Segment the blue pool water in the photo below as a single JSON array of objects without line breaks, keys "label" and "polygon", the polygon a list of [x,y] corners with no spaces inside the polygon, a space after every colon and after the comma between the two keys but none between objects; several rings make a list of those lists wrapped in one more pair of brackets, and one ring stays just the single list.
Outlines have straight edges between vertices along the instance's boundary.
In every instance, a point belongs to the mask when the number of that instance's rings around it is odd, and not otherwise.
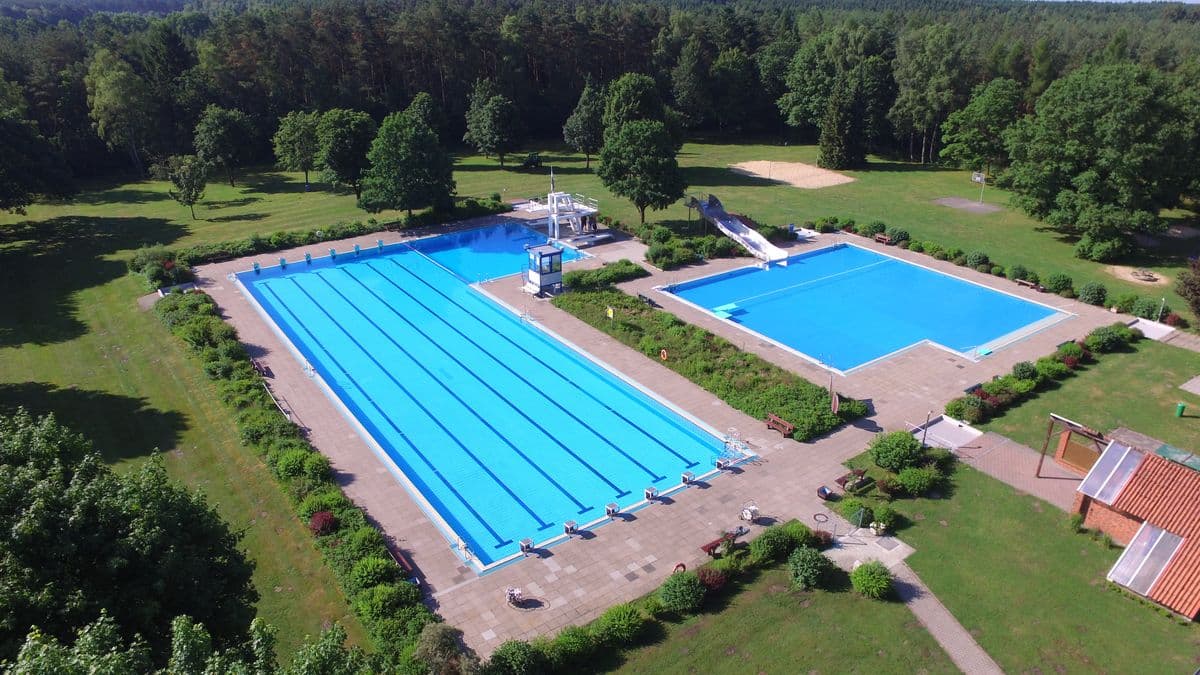
[{"label": "blue pool water", "polygon": [[[546,237],[518,223],[506,223],[500,225],[463,231],[417,241],[413,243],[413,247],[431,257],[469,282],[476,282],[516,273],[525,269],[526,261],[525,247],[547,243]],[[585,257],[579,250],[555,244],[563,250],[563,263]]]},{"label": "blue pool water", "polygon": [[925,340],[973,357],[986,354],[995,342],[1040,322],[1049,323],[1067,316],[1056,310],[888,256],[851,245],[841,244],[790,258],[787,267],[747,268],[679,284],[668,290],[677,296],[841,371],[849,370]]},{"label": "blue pool water", "polygon": [[[603,517],[606,503],[628,506],[641,500],[644,487],[665,488],[679,484],[681,472],[707,473],[723,448],[720,440],[500,306],[416,250],[401,246],[364,254],[239,274],[244,286],[452,532],[443,532],[452,542],[460,536],[483,566],[517,552],[522,538],[541,542],[558,535],[567,519],[582,524]],[[421,243],[420,248],[471,278],[475,269],[498,269],[503,227],[479,236],[450,235]],[[517,256],[515,271],[525,264],[522,248]]]}]

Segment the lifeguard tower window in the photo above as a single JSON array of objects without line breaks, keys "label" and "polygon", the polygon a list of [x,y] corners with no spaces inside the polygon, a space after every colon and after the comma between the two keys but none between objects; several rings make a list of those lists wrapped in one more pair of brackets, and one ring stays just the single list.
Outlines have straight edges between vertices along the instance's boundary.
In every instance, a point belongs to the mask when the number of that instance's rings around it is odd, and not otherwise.
[{"label": "lifeguard tower window", "polygon": [[561,255],[540,256],[540,272],[543,274],[547,274],[561,271],[562,265]]}]

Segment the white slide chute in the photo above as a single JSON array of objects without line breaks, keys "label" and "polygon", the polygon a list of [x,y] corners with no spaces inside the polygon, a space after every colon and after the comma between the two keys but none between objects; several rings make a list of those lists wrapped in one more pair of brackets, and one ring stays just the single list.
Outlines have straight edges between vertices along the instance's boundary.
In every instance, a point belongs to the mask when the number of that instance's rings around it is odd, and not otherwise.
[{"label": "white slide chute", "polygon": [[715,195],[709,194],[706,200],[696,200],[695,206],[703,217],[714,224],[719,230],[742,246],[754,256],[767,263],[787,264],[788,253],[771,243],[757,231],[747,225],[739,218],[729,214]]}]

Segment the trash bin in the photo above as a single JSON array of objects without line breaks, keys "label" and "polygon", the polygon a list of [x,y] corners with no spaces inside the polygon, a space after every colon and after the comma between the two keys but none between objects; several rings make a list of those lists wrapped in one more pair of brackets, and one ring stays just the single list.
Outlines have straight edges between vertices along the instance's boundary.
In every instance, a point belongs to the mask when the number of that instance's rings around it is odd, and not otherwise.
[{"label": "trash bin", "polygon": [[1178,402],[1176,406],[1175,413],[1175,417],[1179,418],[1183,417],[1183,414],[1186,408],[1186,403],[1182,402]]}]

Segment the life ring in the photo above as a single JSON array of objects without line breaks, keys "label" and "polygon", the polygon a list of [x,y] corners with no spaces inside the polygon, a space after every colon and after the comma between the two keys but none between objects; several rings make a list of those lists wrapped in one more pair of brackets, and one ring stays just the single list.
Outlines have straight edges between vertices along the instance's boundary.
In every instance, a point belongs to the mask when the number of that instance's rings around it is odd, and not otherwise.
[{"label": "life ring", "polygon": [[681,562],[676,564],[674,568],[672,573],[686,572],[686,565]]},{"label": "life ring", "polygon": [[659,354],[660,358],[664,362],[668,360],[668,351],[664,348],[665,349],[661,349]]}]

